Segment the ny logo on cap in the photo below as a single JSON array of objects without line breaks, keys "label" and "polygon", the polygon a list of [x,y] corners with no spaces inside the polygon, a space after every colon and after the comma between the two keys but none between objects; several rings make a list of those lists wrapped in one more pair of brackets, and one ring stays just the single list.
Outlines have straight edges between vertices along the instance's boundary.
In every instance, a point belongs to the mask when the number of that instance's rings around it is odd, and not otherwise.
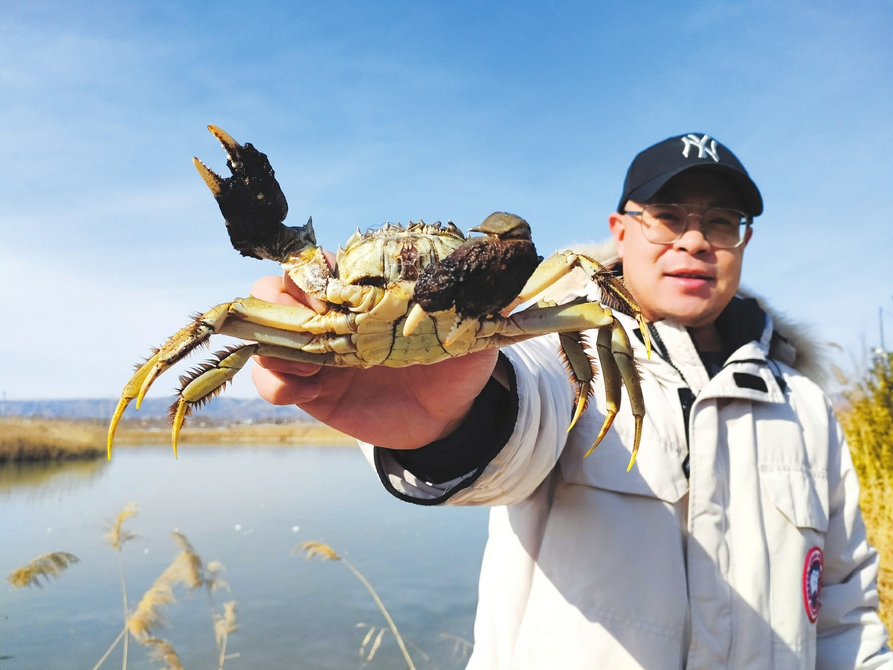
[{"label": "ny logo on cap", "polygon": [[682,155],[688,159],[690,150],[693,146],[698,148],[698,158],[704,158],[708,155],[716,162],[720,161],[717,151],[717,142],[705,134],[700,140],[695,134],[689,134],[681,138],[684,145]]}]

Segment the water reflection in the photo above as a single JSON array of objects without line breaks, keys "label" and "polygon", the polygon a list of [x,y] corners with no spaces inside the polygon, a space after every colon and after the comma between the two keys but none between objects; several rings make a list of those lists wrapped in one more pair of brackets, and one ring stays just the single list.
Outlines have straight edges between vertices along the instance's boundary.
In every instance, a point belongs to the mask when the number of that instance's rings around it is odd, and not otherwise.
[{"label": "water reflection", "polygon": [[102,474],[108,463],[105,459],[84,459],[61,461],[27,462],[16,462],[0,463],[0,496],[23,490],[30,495],[38,495],[49,490],[59,491],[60,490],[71,491],[82,485],[87,484]]},{"label": "water reflection", "polygon": [[[463,640],[471,640],[478,572],[486,533],[486,509],[419,508],[389,498],[357,449],[186,448],[175,461],[168,448],[120,449],[111,464],[101,461],[38,467],[0,468],[0,569],[3,576],[42,553],[65,550],[79,556],[80,562],[42,590],[12,591],[7,584],[0,600],[0,655],[15,656],[9,667],[91,668],[121,629],[123,618],[116,554],[102,539],[109,524],[128,501],[140,503],[140,514],[126,524],[141,535],[123,548],[130,600],[134,604],[178,552],[169,532],[175,528],[184,533],[204,561],[222,560],[232,592],[220,595],[220,602],[235,598],[241,629],[230,638],[227,650],[241,655],[227,662],[226,668],[293,668],[406,667],[392,637],[385,636],[373,660],[365,663],[358,653],[370,626],[385,624],[375,604],[355,577],[336,562],[311,562],[290,553],[303,540],[322,540],[351,561],[373,584],[409,645],[418,646],[417,668],[462,668]],[[169,609],[171,628],[160,633],[172,642],[187,668],[214,667],[214,639],[206,597],[184,597]],[[131,645],[129,668],[155,668],[138,645]],[[122,663],[117,650],[103,667]]]}]

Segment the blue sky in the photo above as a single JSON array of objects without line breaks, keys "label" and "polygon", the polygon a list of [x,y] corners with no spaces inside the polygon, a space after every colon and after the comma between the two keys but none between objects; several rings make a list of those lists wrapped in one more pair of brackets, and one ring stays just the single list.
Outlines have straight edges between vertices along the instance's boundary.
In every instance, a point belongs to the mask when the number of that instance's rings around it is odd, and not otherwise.
[{"label": "blue sky", "polygon": [[[190,162],[193,155],[222,171],[225,156],[204,126],[211,122],[268,153],[289,200],[291,226],[312,215],[321,244],[332,249],[354,230],[394,220],[452,220],[467,229],[495,210],[515,211],[531,222],[541,255],[575,242],[604,239],[626,168],[635,152],[668,136],[693,131],[709,133],[736,151],[761,189],[767,207],[745,256],[744,283],[790,316],[811,326],[818,340],[837,342],[854,355],[878,344],[878,307],[893,313],[892,218],[886,206],[893,182],[893,51],[889,47],[893,8],[886,0],[855,2],[349,2],[0,2],[0,283],[4,313],[0,335],[0,391],[10,399],[117,396],[134,362],[186,322],[190,313],[247,293],[256,277],[277,272],[275,264],[240,258],[229,246],[220,215]],[[176,375],[159,380],[153,395],[170,394]],[[246,373],[230,393],[253,395]],[[888,348],[893,342],[892,315],[886,321]]]}]

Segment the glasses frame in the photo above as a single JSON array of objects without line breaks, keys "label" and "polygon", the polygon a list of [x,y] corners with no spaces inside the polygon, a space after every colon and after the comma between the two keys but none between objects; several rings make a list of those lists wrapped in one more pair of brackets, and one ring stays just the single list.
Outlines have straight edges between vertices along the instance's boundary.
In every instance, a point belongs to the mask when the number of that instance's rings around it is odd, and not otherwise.
[{"label": "glasses frame", "polygon": [[[741,247],[747,239],[747,232],[752,224],[753,217],[746,213],[732,208],[720,207],[708,207],[701,213],[691,213],[685,205],[678,203],[653,203],[654,206],[679,207],[686,213],[686,219],[682,230],[672,241],[655,241],[650,239],[646,233],[650,227],[646,225],[642,217],[649,205],[644,205],[642,211],[625,211],[624,214],[629,215],[638,220],[643,230],[643,234],[649,242],[668,246],[677,243],[690,229],[690,221],[693,216],[698,216],[703,224],[704,213],[712,209],[723,210],[740,214],[744,222],[739,224],[739,241],[734,246],[718,246],[709,240],[700,224],[698,228],[707,243],[712,247],[718,249],[733,249]],[[743,226],[744,232],[740,232]]]}]

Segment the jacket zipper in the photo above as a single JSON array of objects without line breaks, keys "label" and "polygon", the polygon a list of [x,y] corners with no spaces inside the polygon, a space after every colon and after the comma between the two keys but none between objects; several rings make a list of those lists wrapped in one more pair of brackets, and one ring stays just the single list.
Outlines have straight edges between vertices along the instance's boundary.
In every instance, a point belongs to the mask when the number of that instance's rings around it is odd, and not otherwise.
[{"label": "jacket zipper", "polygon": [[682,464],[682,470],[687,481],[690,477],[690,450],[689,423],[692,409],[696,399],[695,395],[690,388],[686,379],[683,374],[671,359],[669,352],[659,333],[652,323],[648,322],[647,326],[651,337],[658,345],[666,362],[677,372],[685,385],[678,389],[679,400],[683,416],[685,441],[686,445],[686,455]]}]

